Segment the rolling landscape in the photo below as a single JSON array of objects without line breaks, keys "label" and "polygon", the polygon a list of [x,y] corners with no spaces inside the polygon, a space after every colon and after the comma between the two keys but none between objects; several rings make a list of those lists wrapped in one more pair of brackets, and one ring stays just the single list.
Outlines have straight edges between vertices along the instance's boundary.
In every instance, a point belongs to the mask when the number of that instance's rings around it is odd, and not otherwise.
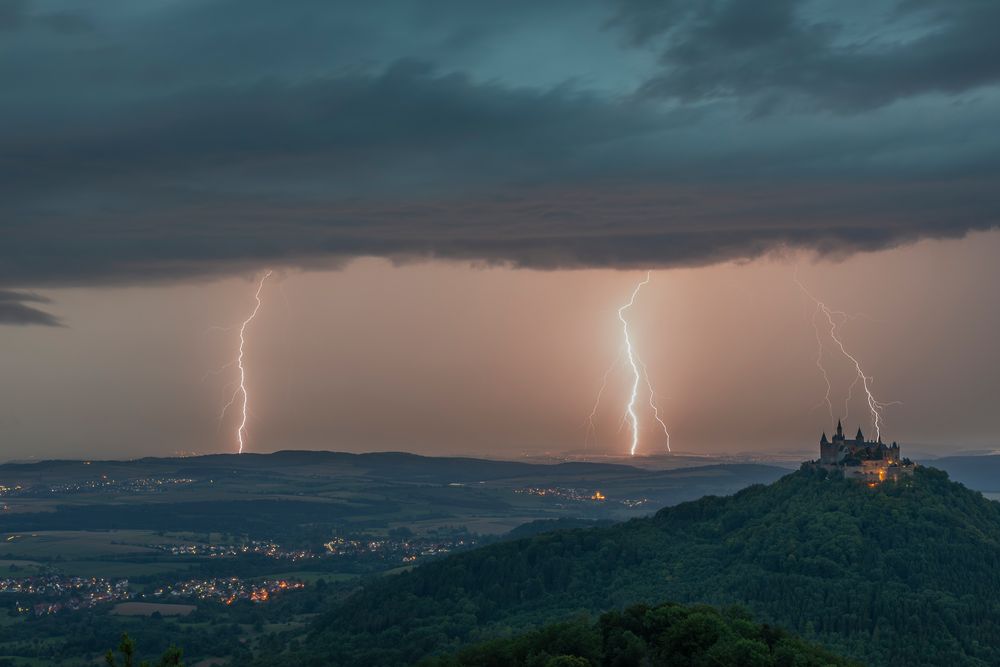
[{"label": "rolling landscape", "polygon": [[[954,482],[937,467],[921,466],[907,482],[874,489],[819,471],[746,463],[704,464],[706,459],[678,461],[668,471],[608,463],[544,464],[413,455],[289,451],[263,455],[222,455],[126,461],[54,461],[0,465],[3,531],[0,535],[0,599],[8,618],[0,628],[0,656],[11,664],[88,664],[99,659],[117,633],[129,632],[149,655],[182,644],[191,664],[229,661],[284,665],[507,664],[507,655],[545,653],[545,641],[569,642],[598,663],[613,662],[601,649],[602,612],[618,609],[643,618],[667,601],[716,607],[678,607],[670,613],[709,614],[738,638],[746,621],[765,622],[844,657],[867,664],[919,664],[931,653],[961,664],[991,664],[1000,658],[1000,644],[982,638],[1000,635],[996,601],[980,593],[1000,584],[1000,504]],[[932,461],[961,478],[974,470],[989,472],[997,457],[967,456]],[[659,635],[649,634],[634,650],[653,655]],[[570,623],[527,636],[550,622]],[[986,493],[996,488],[986,473]]]},{"label": "rolling landscape", "polygon": [[[164,619],[154,647],[183,635],[188,656],[205,658],[263,641],[278,628],[306,628],[329,598],[347,594],[367,580],[475,547],[559,527],[602,525],[648,515],[662,506],[713,494],[728,494],[750,485],[774,481],[787,471],[775,466],[730,463],[652,470],[619,464],[576,462],[550,465],[458,458],[431,458],[402,453],[366,454],[292,451],[263,455],[223,455],[127,461],[55,461],[0,465],[0,596],[11,621],[0,628],[0,656],[46,662],[73,656],[66,664],[84,664],[105,650],[108,622],[127,629],[156,614]],[[86,628],[66,633],[86,620]],[[106,619],[94,626],[94,613]],[[224,641],[217,633],[225,622]]]}]

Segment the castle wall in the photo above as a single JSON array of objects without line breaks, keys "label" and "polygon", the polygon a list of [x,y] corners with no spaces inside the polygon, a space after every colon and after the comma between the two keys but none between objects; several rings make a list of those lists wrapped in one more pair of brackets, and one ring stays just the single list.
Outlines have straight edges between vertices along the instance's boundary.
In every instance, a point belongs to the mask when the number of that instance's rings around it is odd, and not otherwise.
[{"label": "castle wall", "polygon": [[838,446],[834,443],[828,443],[822,444],[822,442],[820,447],[821,451],[820,460],[824,463],[836,463],[838,456]]},{"label": "castle wall", "polygon": [[831,442],[820,442],[820,460],[814,464],[829,470],[839,470],[846,478],[853,479],[874,485],[887,480],[897,480],[913,474],[913,464],[904,465],[900,461],[900,451],[898,445],[887,446],[879,442],[868,442],[860,439],[846,440],[838,428],[838,433]]}]

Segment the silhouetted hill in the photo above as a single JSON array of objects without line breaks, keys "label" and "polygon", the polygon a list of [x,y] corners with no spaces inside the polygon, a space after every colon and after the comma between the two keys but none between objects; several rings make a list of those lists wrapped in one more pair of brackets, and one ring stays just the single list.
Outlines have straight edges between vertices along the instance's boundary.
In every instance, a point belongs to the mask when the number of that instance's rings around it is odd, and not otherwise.
[{"label": "silhouetted hill", "polygon": [[933,466],[947,472],[950,478],[965,485],[970,488],[985,492],[1000,492],[1000,455],[977,455],[973,456],[958,456],[938,458],[933,461]]},{"label": "silhouetted hill", "polygon": [[217,454],[182,457],[148,457],[132,460],[49,460],[27,463],[7,463],[0,465],[0,474],[12,476],[45,474],[48,481],[66,475],[84,475],[96,472],[133,473],[162,472],[203,474],[215,471],[226,473],[256,471],[271,473],[287,471],[320,474],[358,475],[402,481],[434,483],[467,483],[524,477],[537,477],[542,470],[549,479],[589,477],[599,479],[638,475],[671,476],[698,469],[743,470],[759,475],[773,475],[775,479],[787,470],[778,467],[758,464],[711,464],[660,471],[653,471],[616,463],[572,462],[548,464],[460,457],[425,456],[402,452],[383,452],[356,454],[343,452],[284,450],[266,454]]},{"label": "silhouetted hill", "polygon": [[1000,505],[951,481],[940,471],[921,467],[912,479],[874,489],[809,469],[790,474],[770,486],[752,486],[730,497],[709,497],[662,510],[654,516],[608,527],[560,531],[499,544],[424,565],[408,573],[375,581],[324,616],[317,624],[306,649],[281,663],[269,655],[267,664],[401,664],[520,628],[566,618],[578,612],[614,609],[638,602],[658,603],[666,600],[747,605],[761,620],[776,623],[868,663],[892,665],[1000,665]]}]

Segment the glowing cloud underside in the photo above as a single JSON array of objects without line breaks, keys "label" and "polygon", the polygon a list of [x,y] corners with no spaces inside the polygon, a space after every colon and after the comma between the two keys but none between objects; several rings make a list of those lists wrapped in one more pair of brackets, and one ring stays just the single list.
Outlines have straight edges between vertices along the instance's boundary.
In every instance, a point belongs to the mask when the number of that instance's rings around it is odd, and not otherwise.
[{"label": "glowing cloud underside", "polygon": [[847,313],[830,309],[826,304],[817,298],[800,282],[796,276],[794,280],[801,291],[815,303],[816,307],[813,316],[813,323],[817,333],[817,341],[821,347],[816,362],[822,373],[827,386],[827,393],[824,401],[830,408],[832,418],[832,405],[830,401],[830,381],[825,369],[822,364],[822,345],[815,319],[821,312],[829,327],[829,336],[841,353],[853,365],[856,375],[854,380],[850,386],[845,401],[845,410],[844,419],[847,415],[847,407],[855,387],[860,382],[865,392],[877,441],[881,439],[881,429],[884,422],[883,414],[886,407],[893,403],[882,403],[874,397],[871,387],[874,379],[865,373],[858,359],[847,351],[838,331],[838,319],[843,320],[851,319]]},{"label": "glowing cloud underside", "polygon": [[265,281],[272,275],[272,271],[268,269],[259,282],[255,294],[255,305],[251,313],[242,323],[240,329],[238,354],[235,363],[239,371],[238,387],[230,400],[223,408],[220,418],[224,416],[230,407],[241,397],[242,403],[241,420],[235,433],[238,444],[238,453],[243,453],[247,432],[249,397],[246,386],[246,370],[244,364],[246,333],[248,325],[254,320],[262,305],[261,294]]}]

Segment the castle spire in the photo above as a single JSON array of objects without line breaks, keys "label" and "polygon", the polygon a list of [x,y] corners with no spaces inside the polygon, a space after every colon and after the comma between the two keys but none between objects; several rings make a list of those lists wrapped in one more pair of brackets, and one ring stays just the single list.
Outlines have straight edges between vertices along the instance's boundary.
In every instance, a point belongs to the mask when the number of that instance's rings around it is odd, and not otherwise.
[{"label": "castle spire", "polygon": [[825,431],[822,434],[821,441],[820,439],[820,444],[823,445],[829,444]]},{"label": "castle spire", "polygon": [[841,420],[838,419],[837,429],[836,433],[838,437],[839,436],[843,437],[843,429],[842,425]]},{"label": "castle spire", "polygon": [[856,440],[862,442],[864,442],[864,437],[861,429],[859,426],[859,428],[856,435]]}]

